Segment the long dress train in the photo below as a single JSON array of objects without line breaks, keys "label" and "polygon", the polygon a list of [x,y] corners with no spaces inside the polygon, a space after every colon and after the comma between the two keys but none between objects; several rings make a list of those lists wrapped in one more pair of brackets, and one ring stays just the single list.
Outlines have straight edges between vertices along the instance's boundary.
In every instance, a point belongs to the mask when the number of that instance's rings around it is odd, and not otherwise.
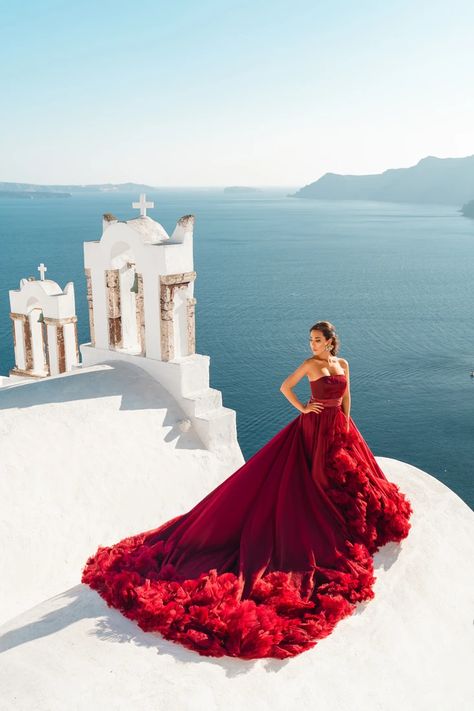
[{"label": "long dress train", "polygon": [[248,659],[264,657],[287,658],[307,650],[331,632],[338,621],[353,612],[357,602],[373,598],[374,571],[372,554],[389,541],[401,541],[410,532],[411,503],[394,483],[388,481],[351,417],[348,433],[341,403],[346,384],[345,374],[323,376],[311,382],[312,400],[322,401],[326,407],[319,413],[302,414],[293,419],[237,470],[187,512],[169,520],[157,528],[130,536],[111,546],[99,548],[83,568],[82,580],[145,631],[153,631],[207,656],[227,655]]}]

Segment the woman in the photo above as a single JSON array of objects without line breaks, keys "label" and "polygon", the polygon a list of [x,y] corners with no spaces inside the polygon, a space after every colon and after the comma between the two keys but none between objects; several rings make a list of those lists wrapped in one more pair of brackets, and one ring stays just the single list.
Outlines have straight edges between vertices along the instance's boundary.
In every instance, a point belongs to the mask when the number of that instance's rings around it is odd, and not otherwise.
[{"label": "woman", "polygon": [[[187,512],[149,531],[131,536],[109,547],[101,547],[87,560],[81,580],[99,592],[109,605],[117,608],[146,631],[158,631],[165,637],[207,656],[229,655],[247,659],[263,657],[287,658],[307,650],[332,631],[337,622],[354,611],[357,602],[373,598],[374,572],[372,554],[388,541],[400,541],[409,534],[412,506],[395,484],[388,481],[350,416],[349,363],[336,355],[340,341],[331,323],[322,320],[310,328],[310,343],[313,355],[282,383],[281,392],[301,412],[244,464]],[[309,379],[312,396],[304,406],[291,389],[305,375]]]}]

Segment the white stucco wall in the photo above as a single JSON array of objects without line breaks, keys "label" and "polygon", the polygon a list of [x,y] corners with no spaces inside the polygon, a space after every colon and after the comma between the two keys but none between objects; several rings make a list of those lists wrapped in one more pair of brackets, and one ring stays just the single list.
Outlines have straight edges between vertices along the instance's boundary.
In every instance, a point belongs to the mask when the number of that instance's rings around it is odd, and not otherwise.
[{"label": "white stucco wall", "polygon": [[75,335],[75,327],[74,323],[68,323],[63,326],[64,339],[65,351],[66,365],[66,369],[69,370],[77,364],[77,357]]},{"label": "white stucco wall", "polygon": [[126,362],[116,362],[0,389],[0,571],[0,620],[4,620],[75,583],[83,563],[97,545],[155,526],[191,506],[205,489],[214,487],[244,461],[238,443],[230,439],[219,456],[204,448],[194,430],[182,433],[178,423],[187,416],[170,394],[142,369]]}]

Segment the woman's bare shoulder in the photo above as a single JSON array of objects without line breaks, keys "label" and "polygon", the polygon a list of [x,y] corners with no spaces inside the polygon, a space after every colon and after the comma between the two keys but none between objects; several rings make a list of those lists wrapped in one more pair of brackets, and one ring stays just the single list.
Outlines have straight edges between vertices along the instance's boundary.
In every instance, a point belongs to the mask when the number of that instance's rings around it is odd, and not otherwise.
[{"label": "woman's bare shoulder", "polygon": [[349,363],[346,359],[342,358],[338,358],[338,362],[341,367],[347,372],[347,371],[349,368]]}]

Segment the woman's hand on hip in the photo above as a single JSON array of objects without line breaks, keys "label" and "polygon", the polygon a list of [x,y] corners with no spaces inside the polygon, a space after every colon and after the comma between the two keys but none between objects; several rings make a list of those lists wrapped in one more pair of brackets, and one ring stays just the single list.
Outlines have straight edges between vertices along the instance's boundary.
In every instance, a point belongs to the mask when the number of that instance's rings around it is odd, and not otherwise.
[{"label": "woman's hand on hip", "polygon": [[308,414],[312,412],[318,414],[324,409],[324,405],[322,403],[314,402],[308,402],[304,407],[302,411],[303,414]]}]

